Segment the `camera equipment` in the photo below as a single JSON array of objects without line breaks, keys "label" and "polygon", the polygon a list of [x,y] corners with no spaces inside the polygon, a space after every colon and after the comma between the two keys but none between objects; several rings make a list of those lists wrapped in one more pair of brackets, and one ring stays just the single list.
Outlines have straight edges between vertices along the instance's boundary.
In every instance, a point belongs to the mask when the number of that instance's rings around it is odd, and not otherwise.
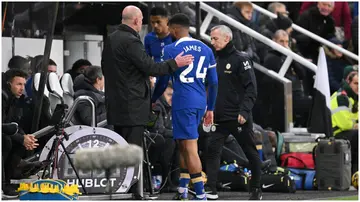
[{"label": "camera equipment", "polygon": [[[58,156],[58,149],[60,144],[71,166],[75,173],[79,183],[80,183],[85,194],[87,194],[85,187],[80,178],[78,172],[75,167],[63,143],[63,139],[64,137],[67,141],[69,139],[69,135],[64,131],[65,125],[66,124],[64,120],[65,114],[67,107],[67,105],[63,104],[58,104],[55,109],[53,115],[50,120],[50,124],[55,126],[55,135],[56,135],[55,139],[54,139],[50,150],[45,161],[46,162],[50,161],[51,163],[44,168],[44,172],[43,173],[42,178],[46,178],[45,177],[46,172],[49,168],[50,178],[53,178],[55,174],[57,177],[57,173],[58,162],[57,164]],[[50,170],[50,166],[52,166],[51,172]]]}]

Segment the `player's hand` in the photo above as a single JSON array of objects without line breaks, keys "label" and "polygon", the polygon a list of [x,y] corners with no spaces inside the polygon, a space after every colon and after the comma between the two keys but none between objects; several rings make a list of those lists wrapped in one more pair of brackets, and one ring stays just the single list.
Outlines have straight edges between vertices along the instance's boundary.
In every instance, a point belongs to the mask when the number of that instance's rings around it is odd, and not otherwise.
[{"label": "player's hand", "polygon": [[193,62],[194,58],[192,55],[184,55],[183,57],[184,51],[182,52],[178,55],[176,56],[175,61],[178,67],[181,67],[189,65]]},{"label": "player's hand", "polygon": [[246,123],[246,119],[241,115],[238,115],[238,121],[241,125],[242,124]]},{"label": "player's hand", "polygon": [[211,126],[213,123],[214,116],[213,111],[207,111],[204,118],[204,125],[207,126]]},{"label": "player's hand", "polygon": [[353,125],[355,126],[352,128],[357,129],[358,129],[358,124],[357,123]]}]

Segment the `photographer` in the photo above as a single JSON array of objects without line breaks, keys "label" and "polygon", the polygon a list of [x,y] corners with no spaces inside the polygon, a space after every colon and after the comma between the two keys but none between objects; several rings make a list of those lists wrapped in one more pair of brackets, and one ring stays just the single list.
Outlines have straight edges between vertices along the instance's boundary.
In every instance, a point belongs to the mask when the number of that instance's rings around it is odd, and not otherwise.
[{"label": "photographer", "polygon": [[[4,193],[4,196],[13,197],[18,195],[13,188],[9,185],[10,179],[18,177],[22,169],[31,165],[21,160],[24,156],[26,150],[31,150],[35,149],[38,145],[37,140],[33,135],[29,134],[25,134],[21,128],[18,128],[18,132],[12,135],[6,134],[2,134],[2,139],[3,145],[2,149],[3,165],[5,173],[5,177],[3,177],[2,183],[2,189]],[[2,123],[10,123],[12,122],[19,123],[23,113],[22,111],[24,103],[24,96],[23,94],[26,82],[27,74],[21,70],[17,69],[10,69],[5,73],[4,78],[7,84],[2,87]]]},{"label": "photographer", "polygon": [[[91,66],[86,68],[83,75],[77,76],[74,82],[74,88],[75,96],[74,94],[75,99],[81,96],[88,96],[92,98],[94,102],[96,115],[95,113],[96,122],[98,123],[106,119],[106,109],[104,92],[101,91],[104,89],[104,77],[102,73],[101,67],[95,66]],[[90,126],[92,119],[92,109],[90,103],[86,101],[79,103],[78,108],[77,106],[75,117],[78,122],[77,124]]]}]

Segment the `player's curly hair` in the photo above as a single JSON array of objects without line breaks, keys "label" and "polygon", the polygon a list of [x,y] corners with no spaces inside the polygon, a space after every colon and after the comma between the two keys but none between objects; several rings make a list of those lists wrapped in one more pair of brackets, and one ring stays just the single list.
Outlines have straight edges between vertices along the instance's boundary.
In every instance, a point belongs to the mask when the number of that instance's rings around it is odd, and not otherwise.
[{"label": "player's curly hair", "polygon": [[186,15],[182,13],[178,13],[178,14],[173,15],[168,22],[168,25],[180,25],[184,27],[189,28],[190,26],[190,20],[187,15]]}]

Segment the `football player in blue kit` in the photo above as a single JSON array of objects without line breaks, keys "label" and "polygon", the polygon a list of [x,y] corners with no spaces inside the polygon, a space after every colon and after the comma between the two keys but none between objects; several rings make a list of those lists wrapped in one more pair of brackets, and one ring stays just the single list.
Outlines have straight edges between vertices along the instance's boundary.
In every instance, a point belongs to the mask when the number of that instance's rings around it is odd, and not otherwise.
[{"label": "football player in blue kit", "polygon": [[150,22],[152,27],[154,31],[147,34],[144,39],[145,50],[149,56],[153,57],[154,61],[156,62],[160,62],[161,60],[161,53],[165,45],[171,44],[173,41],[168,29],[168,13],[166,9],[161,7],[155,7],[151,9],[150,14]]},{"label": "football player in blue kit", "polygon": [[[198,131],[198,126],[204,116],[204,126],[210,126],[213,122],[213,111],[215,106],[217,91],[217,84],[218,82],[216,68],[216,61],[212,51],[209,47],[199,40],[189,37],[189,32],[190,20],[185,14],[175,14],[169,21],[169,28],[172,36],[178,40],[173,43],[166,46],[163,51],[163,59],[173,58],[177,55],[182,52],[193,55],[194,59],[193,63],[187,66],[180,68],[170,76],[164,76],[160,77],[156,85],[152,99],[153,103],[162,95],[168,84],[170,77],[173,84],[172,111],[173,135],[179,145],[180,153],[180,182],[177,194],[174,199],[183,200],[188,199],[188,185],[190,181],[193,183],[196,194],[195,200],[206,200],[202,175],[201,176],[202,167],[198,152],[198,147],[197,140],[199,136]],[[206,89],[205,80],[208,86],[208,93]]]}]

